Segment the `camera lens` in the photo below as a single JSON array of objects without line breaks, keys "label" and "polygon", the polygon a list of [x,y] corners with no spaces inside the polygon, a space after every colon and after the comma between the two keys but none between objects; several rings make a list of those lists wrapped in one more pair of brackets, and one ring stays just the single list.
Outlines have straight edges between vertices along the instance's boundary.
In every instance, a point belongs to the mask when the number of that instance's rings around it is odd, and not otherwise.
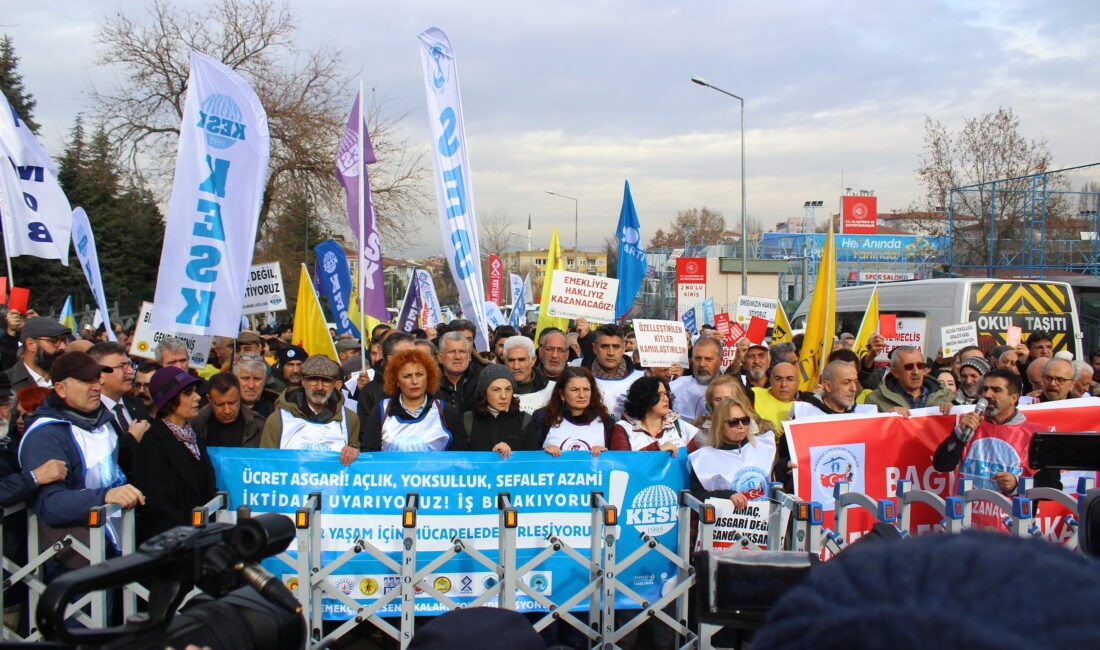
[{"label": "camera lens", "polygon": [[293,522],[288,517],[274,513],[265,513],[252,518],[242,520],[231,530],[228,542],[241,558],[247,561],[257,561],[284,551],[295,537],[296,532]]}]

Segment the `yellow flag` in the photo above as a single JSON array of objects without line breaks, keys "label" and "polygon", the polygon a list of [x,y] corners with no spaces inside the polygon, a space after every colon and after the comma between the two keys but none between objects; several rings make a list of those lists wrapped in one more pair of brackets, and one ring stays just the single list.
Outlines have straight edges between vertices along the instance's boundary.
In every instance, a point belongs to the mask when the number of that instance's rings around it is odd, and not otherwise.
[{"label": "yellow flag", "polygon": [[810,391],[814,388],[826,360],[831,351],[833,339],[835,335],[835,295],[836,269],[834,235],[830,224],[816,279],[799,360],[799,391]]},{"label": "yellow flag", "polygon": [[336,350],[311,279],[305,264],[302,264],[293,325],[293,343],[305,349],[309,355],[324,355],[338,362]]},{"label": "yellow flag", "polygon": [[869,300],[868,306],[853,344],[853,350],[858,356],[862,357],[868,349],[870,338],[874,335],[878,328],[879,318],[879,302],[876,283]]},{"label": "yellow flag", "polygon": [[552,275],[554,270],[565,270],[565,265],[561,253],[558,231],[555,227],[552,232],[546,263],[539,307],[537,327],[535,340],[537,341],[543,330],[550,327],[555,327],[568,332],[568,319],[550,316],[548,306],[551,293]]},{"label": "yellow flag", "polygon": [[793,338],[790,323],[783,307],[782,302],[779,302],[775,316],[773,327],[772,340],[772,344],[786,342],[793,342]]}]

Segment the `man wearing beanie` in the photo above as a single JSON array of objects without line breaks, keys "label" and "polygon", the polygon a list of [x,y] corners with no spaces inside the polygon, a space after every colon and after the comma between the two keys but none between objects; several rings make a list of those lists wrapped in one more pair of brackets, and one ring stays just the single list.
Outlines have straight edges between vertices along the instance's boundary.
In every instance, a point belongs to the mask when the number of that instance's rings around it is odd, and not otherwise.
[{"label": "man wearing beanie", "polygon": [[961,362],[958,373],[958,389],[953,403],[957,405],[965,405],[974,404],[980,396],[980,382],[983,376],[990,371],[991,366],[983,357],[970,357]]},{"label": "man wearing beanie", "polygon": [[336,387],[341,377],[339,364],[323,355],[313,355],[301,363],[301,385],[287,388],[278,407],[266,420],[261,437],[260,447],[271,448],[338,451],[343,464],[348,465],[358,456],[360,444],[360,421],[354,410],[346,407],[343,395]]},{"label": "man wearing beanie", "polygon": [[[118,437],[112,425],[112,414],[103,407],[100,398],[101,373],[113,371],[83,352],[69,352],[59,356],[51,365],[52,392],[28,426],[19,447],[19,464],[26,468],[37,468],[53,458],[64,461],[68,469],[65,479],[45,485],[40,484],[33,506],[39,518],[42,546],[49,545],[70,534],[88,543],[86,520],[90,508],[106,504],[117,504],[127,509],[146,502],[144,496],[135,486],[129,484],[118,463]],[[118,550],[121,516],[116,514],[107,520],[108,537]],[[71,569],[86,563],[82,557],[70,551],[62,551],[57,560]],[[31,478],[38,482],[32,471]],[[30,549],[31,554],[40,549]]]}]

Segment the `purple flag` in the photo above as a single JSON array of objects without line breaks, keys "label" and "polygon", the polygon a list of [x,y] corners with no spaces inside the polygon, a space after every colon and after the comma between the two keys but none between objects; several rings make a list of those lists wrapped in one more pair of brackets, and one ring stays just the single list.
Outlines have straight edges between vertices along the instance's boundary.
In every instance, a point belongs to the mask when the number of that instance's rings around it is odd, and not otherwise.
[{"label": "purple flag", "polygon": [[418,321],[419,313],[423,306],[423,300],[420,292],[419,285],[414,274],[410,279],[406,294],[396,322],[396,329],[402,331],[409,332],[418,327]]},{"label": "purple flag", "polygon": [[[367,170],[367,165],[376,161],[365,120],[360,118],[360,93],[355,99],[336,158],[335,177],[345,189],[347,200],[347,212],[349,223],[359,242],[358,269],[358,291],[360,312],[387,323],[390,317],[386,308],[380,241],[376,228]],[[361,197],[365,197],[365,203],[361,203]]]}]

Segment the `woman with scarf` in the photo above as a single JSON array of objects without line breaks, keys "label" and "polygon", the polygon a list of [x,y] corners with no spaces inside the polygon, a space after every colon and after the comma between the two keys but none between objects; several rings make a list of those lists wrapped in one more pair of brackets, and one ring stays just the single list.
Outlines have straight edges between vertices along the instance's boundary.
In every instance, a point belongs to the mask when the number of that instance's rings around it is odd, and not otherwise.
[{"label": "woman with scarf", "polygon": [[622,419],[614,425],[611,433],[609,450],[668,451],[675,457],[679,448],[684,447],[699,432],[696,427],[680,419],[679,414],[672,410],[671,397],[667,382],[657,377],[643,377],[636,380],[627,392]]},{"label": "woman with scarf", "polygon": [[136,449],[131,482],[145,494],[147,502],[136,511],[137,539],[139,543],[154,535],[177,526],[190,524],[192,510],[210,500],[215,494],[215,473],[204,443],[191,427],[190,420],[198,414],[200,399],[196,389],[201,380],[174,365],[157,370],[150,381],[150,393],[156,406],[157,416]]}]

